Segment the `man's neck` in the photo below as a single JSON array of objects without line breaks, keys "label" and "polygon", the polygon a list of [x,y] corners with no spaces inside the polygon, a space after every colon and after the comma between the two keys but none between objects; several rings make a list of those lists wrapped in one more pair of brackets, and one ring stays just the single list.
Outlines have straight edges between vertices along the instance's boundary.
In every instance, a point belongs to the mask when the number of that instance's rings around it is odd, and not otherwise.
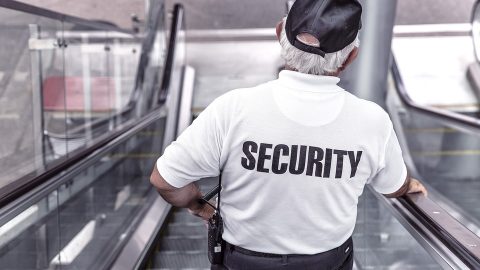
[{"label": "man's neck", "polygon": [[[318,76],[331,76],[338,77],[341,71],[342,70],[337,70],[336,72],[326,73]],[[299,72],[298,70],[288,65],[285,65],[284,69],[287,70],[298,72]]]}]

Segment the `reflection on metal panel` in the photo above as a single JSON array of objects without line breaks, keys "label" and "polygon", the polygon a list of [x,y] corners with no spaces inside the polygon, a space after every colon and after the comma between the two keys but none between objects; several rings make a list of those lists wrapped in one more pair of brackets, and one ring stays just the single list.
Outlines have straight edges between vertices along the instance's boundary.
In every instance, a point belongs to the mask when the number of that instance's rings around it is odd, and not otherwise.
[{"label": "reflection on metal panel", "polygon": [[37,220],[38,211],[39,207],[37,205],[33,205],[28,208],[20,214],[6,223],[0,227],[0,246],[2,246],[10,241],[16,237]]},{"label": "reflection on metal panel", "polygon": [[186,66],[184,72],[183,82],[182,87],[182,96],[180,102],[179,114],[178,121],[177,134],[181,134],[181,132],[187,128],[190,124],[192,119],[192,112],[193,94],[194,88],[195,70],[190,66]]},{"label": "reflection on metal panel", "polygon": [[66,265],[72,263],[75,259],[82,251],[92,239],[94,235],[96,220],[92,220],[85,225],[81,231],[63,248],[59,254],[55,256],[51,262],[51,264],[58,265]]},{"label": "reflection on metal panel", "polygon": [[126,185],[121,191],[117,193],[114,207],[115,211],[119,209],[127,200],[130,196],[131,192],[131,188],[130,185]]}]

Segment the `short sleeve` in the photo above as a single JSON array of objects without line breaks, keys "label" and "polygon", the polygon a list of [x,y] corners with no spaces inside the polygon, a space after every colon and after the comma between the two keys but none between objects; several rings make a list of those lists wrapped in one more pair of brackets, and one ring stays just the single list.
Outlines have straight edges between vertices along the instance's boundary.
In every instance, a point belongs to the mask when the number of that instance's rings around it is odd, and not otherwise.
[{"label": "short sleeve", "polygon": [[220,169],[220,156],[222,148],[224,131],[221,125],[222,121],[219,118],[223,116],[219,112],[221,105],[218,98],[208,106],[193,122],[189,127],[184,130],[177,140],[171,143],[165,150],[163,154],[157,161],[157,168],[161,176],[171,185],[175,187],[180,188],[194,181],[207,177],[218,176]]},{"label": "short sleeve", "polygon": [[380,162],[381,166],[379,171],[370,179],[369,184],[378,192],[384,194],[390,194],[398,191],[405,182],[407,175],[407,171],[400,146],[395,132],[392,126],[390,128],[390,134],[385,145],[385,150]]}]

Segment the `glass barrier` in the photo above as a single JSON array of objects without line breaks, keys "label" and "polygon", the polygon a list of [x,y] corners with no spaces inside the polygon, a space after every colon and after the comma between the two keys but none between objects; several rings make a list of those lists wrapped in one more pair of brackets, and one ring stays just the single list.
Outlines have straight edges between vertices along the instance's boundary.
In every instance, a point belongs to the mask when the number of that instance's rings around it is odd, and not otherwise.
[{"label": "glass barrier", "polygon": [[[106,137],[120,125],[144,115],[151,110],[155,94],[162,75],[165,50],[163,2],[154,0],[150,7],[161,6],[163,11],[152,15],[147,21],[154,20],[153,30],[135,35],[130,33],[102,30],[64,20],[57,20],[6,8],[0,8],[0,76],[0,183],[0,189],[11,190],[72,156],[79,151]],[[141,62],[142,55],[147,55]]]},{"label": "glass barrier", "polygon": [[359,199],[356,227],[353,235],[355,263],[358,269],[441,269],[441,267],[391,213],[376,197],[370,189],[366,187],[363,194]]},{"label": "glass barrier", "polygon": [[479,62],[480,60],[480,5],[479,1],[475,1],[475,3],[472,9],[472,15],[471,19],[472,29],[472,38],[474,46],[475,54],[477,62]]},{"label": "glass barrier", "polygon": [[[0,8],[0,33],[2,42],[0,42],[0,159],[0,188],[33,171],[44,168],[52,157],[60,158],[43,142],[44,126],[61,133],[66,131],[65,114],[63,110],[58,111],[54,116],[43,118],[43,107],[40,76],[53,77],[63,75],[63,59],[53,58],[62,50],[56,45],[58,33],[62,31],[62,22],[15,11]],[[58,97],[51,97],[63,100],[64,92],[64,84],[55,85]],[[66,144],[56,144],[57,152],[66,153]],[[40,52],[34,48],[45,48]]]},{"label": "glass barrier", "polygon": [[30,206],[0,227],[0,267],[11,269],[102,269],[119,251],[121,241],[127,238],[135,226],[135,220],[143,206],[156,196],[152,191],[148,175],[161,151],[165,126],[165,116],[154,122],[107,153],[96,156],[94,160],[89,161],[88,167],[71,177],[49,195]]}]

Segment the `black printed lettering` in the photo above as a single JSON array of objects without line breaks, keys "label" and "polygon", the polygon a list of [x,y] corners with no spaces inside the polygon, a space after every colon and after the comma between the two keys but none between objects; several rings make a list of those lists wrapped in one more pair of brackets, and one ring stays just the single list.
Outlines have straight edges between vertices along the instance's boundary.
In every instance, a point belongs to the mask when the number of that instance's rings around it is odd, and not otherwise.
[{"label": "black printed lettering", "polygon": [[261,143],[260,146],[258,158],[257,169],[257,171],[262,172],[268,173],[270,169],[266,168],[265,167],[265,160],[269,160],[271,159],[271,155],[267,155],[266,152],[267,149],[271,149],[272,148],[272,144],[269,144]]},{"label": "black printed lettering", "polygon": [[306,174],[310,176],[314,175],[313,174],[314,168],[315,166],[315,176],[317,177],[321,177],[322,173],[322,165],[321,161],[323,160],[324,153],[322,149],[317,147],[310,146],[308,150],[308,161]]},{"label": "black printed lettering", "polygon": [[348,151],[349,158],[351,167],[351,171],[350,178],[354,177],[356,173],[360,160],[362,155],[362,151],[357,151],[357,154],[355,158],[355,152],[353,151]]},{"label": "black printed lettering", "polygon": [[252,154],[252,152],[257,154],[258,146],[255,142],[251,141],[247,141],[243,143],[243,152],[246,156],[241,158],[241,164],[245,169],[250,170],[254,170],[256,162],[255,158]]},{"label": "black printed lettering", "polygon": [[331,165],[332,155],[332,149],[328,148],[327,148],[325,153],[324,170],[323,174],[323,178],[329,178],[330,176]]},{"label": "black printed lettering", "polygon": [[[332,163],[333,155],[336,155],[335,163],[334,176],[337,179],[342,178],[344,167],[350,165],[350,178],[355,177],[357,171],[360,163],[363,151],[353,151],[328,148],[322,148],[315,146],[278,144],[276,145],[268,143],[258,143],[251,141],[245,141],[242,146],[244,155],[240,158],[242,167],[248,170],[255,170],[260,173],[264,173],[283,174],[288,173],[292,175],[299,175],[303,174],[320,178],[330,178],[332,167]],[[350,162],[344,161],[347,155]]]},{"label": "black printed lettering", "polygon": [[341,150],[334,150],[334,152],[333,153],[337,155],[336,169],[335,178],[340,178],[342,177],[343,169],[343,158],[346,154],[347,156],[347,151]]},{"label": "black printed lettering", "polygon": [[288,156],[289,154],[289,150],[288,146],[283,144],[280,144],[275,146],[273,153],[272,162],[272,172],[276,174],[285,174],[288,168],[288,164],[286,163],[281,163],[280,165],[280,157],[283,156]]},{"label": "black printed lettering", "polygon": [[[292,149],[291,153],[290,160],[289,172],[292,174],[301,174],[304,172],[305,168],[305,164],[306,156],[307,146],[302,145],[300,146],[300,150],[298,150],[298,145],[292,145]],[[297,164],[297,160],[298,162],[298,167]]]}]

